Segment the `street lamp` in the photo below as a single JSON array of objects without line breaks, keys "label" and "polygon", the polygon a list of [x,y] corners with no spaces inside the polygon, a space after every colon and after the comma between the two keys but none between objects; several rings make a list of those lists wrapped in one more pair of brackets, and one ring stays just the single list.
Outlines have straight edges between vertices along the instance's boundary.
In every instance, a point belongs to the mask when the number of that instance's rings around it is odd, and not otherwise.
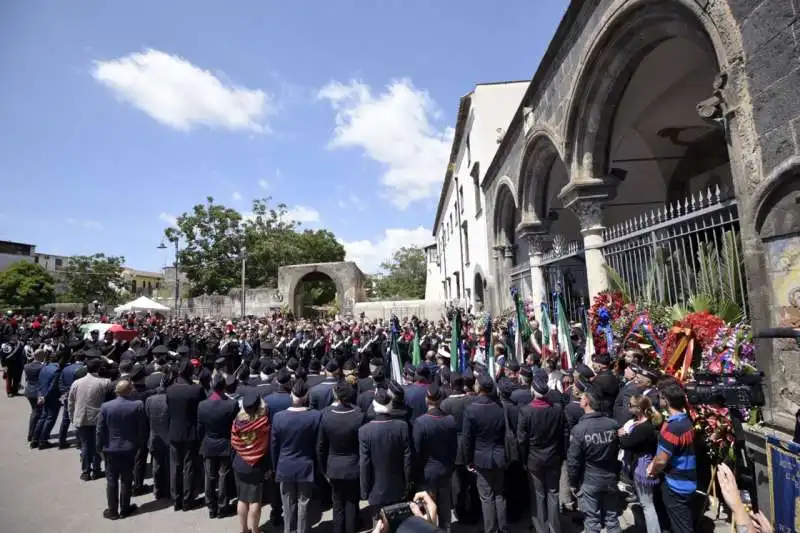
[{"label": "street lamp", "polygon": [[[179,313],[179,277],[178,273],[179,263],[178,255],[179,249],[179,243],[177,238],[173,239],[169,239],[175,244],[175,259],[174,263],[175,285],[174,295],[175,303],[175,312],[177,316]],[[162,241],[157,248],[163,250],[167,249],[167,247],[163,241]]]}]

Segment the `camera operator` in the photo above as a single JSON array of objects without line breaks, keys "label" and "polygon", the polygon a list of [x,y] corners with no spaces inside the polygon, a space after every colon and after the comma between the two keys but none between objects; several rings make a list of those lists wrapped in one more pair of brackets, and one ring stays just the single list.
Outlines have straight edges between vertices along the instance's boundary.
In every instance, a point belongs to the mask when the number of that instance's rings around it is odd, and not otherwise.
[{"label": "camera operator", "polygon": [[437,506],[432,497],[427,492],[423,491],[415,494],[411,502],[406,502],[411,515],[399,520],[393,520],[390,514],[388,517],[386,512],[381,512],[380,517],[373,530],[373,533],[425,533],[442,532],[443,530],[437,528],[438,518],[438,511]]}]

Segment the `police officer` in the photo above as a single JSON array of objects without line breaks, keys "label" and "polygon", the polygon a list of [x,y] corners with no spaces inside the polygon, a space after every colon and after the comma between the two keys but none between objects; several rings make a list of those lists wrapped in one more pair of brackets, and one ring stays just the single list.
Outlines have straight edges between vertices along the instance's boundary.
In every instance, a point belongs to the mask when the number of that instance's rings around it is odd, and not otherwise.
[{"label": "police officer", "polygon": [[568,479],[571,489],[581,501],[580,507],[584,513],[584,526],[586,533],[600,533],[602,525],[601,516],[604,516],[607,533],[621,533],[619,518],[619,494],[617,485],[619,477],[619,463],[618,459],[619,445],[617,433],[620,425],[602,410],[603,402],[601,394],[594,386],[582,393],[581,404],[585,414],[572,430],[567,460]]}]

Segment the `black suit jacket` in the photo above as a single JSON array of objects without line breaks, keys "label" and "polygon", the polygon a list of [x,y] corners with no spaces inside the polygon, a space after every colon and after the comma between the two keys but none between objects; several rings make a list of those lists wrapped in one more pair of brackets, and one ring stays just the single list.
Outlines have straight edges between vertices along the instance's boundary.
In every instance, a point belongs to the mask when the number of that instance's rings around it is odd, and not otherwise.
[{"label": "black suit jacket", "polygon": [[146,388],[150,390],[154,390],[159,387],[164,376],[163,372],[155,371],[150,374],[146,376],[144,383]]},{"label": "black suit jacket", "polygon": [[321,411],[332,403],[333,399],[333,389],[337,382],[335,378],[329,377],[313,387],[309,389],[309,406],[313,409]]},{"label": "black suit jacket", "polygon": [[200,452],[204,457],[216,457],[231,456],[231,430],[233,422],[239,411],[238,402],[227,399],[206,399],[199,403],[197,416],[199,432],[202,437]]},{"label": "black suit jacket", "polygon": [[338,406],[327,407],[323,412],[318,434],[317,449],[318,462],[323,473],[330,479],[357,479],[359,475],[359,430],[364,421],[364,412],[356,406]]},{"label": "black suit jacket", "polygon": [[180,378],[179,381],[169,387],[166,392],[167,409],[169,418],[169,437],[171,442],[184,442],[195,441],[199,439],[197,424],[197,412],[200,402],[206,399],[206,393],[200,384],[191,384]]},{"label": "black suit jacket", "polygon": [[413,438],[416,467],[414,474],[416,479],[422,481],[425,486],[433,488],[441,481],[451,476],[454,470],[458,444],[458,433],[454,416],[444,414],[440,409],[434,409],[416,419],[413,429]]},{"label": "black suit jacket", "polygon": [[378,415],[375,420],[366,424],[359,429],[359,448],[360,478],[362,499],[367,499],[370,505],[385,505],[404,501],[411,474],[411,446],[408,423],[401,419],[393,419],[386,415]]},{"label": "black suit jacket", "polygon": [[478,396],[473,402],[468,405],[464,412],[463,424],[464,454],[465,464],[472,464],[478,468],[491,469],[504,468],[508,465],[505,454],[505,415],[500,402],[488,396]]}]

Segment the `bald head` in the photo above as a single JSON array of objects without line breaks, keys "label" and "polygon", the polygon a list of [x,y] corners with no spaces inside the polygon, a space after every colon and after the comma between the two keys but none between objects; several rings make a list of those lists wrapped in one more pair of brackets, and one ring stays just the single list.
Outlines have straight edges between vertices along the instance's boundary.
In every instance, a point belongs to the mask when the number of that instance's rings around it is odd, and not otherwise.
[{"label": "bald head", "polygon": [[126,397],[130,395],[133,391],[133,385],[131,381],[127,380],[122,380],[117,383],[115,387],[115,391],[116,395],[122,397]]}]

